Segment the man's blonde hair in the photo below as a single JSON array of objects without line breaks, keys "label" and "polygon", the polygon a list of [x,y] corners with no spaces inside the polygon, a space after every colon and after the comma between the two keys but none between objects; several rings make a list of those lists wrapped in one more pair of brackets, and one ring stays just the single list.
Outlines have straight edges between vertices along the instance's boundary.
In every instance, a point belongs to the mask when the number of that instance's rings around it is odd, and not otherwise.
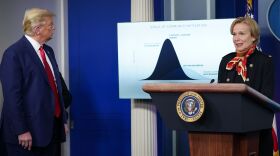
[{"label": "man's blonde hair", "polygon": [[52,17],[56,15],[45,9],[36,8],[32,8],[25,11],[25,13],[23,21],[23,31],[28,35],[33,36],[34,34],[33,28],[37,26],[39,26],[45,24],[45,17]]}]

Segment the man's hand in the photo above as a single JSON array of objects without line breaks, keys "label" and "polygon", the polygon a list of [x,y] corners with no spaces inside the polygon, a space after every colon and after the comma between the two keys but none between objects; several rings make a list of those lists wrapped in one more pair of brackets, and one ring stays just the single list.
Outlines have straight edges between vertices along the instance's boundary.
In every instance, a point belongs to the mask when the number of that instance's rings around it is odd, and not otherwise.
[{"label": "man's hand", "polygon": [[28,132],[18,135],[19,144],[25,149],[28,148],[26,149],[31,150],[32,144],[32,137],[30,133],[31,132]]}]

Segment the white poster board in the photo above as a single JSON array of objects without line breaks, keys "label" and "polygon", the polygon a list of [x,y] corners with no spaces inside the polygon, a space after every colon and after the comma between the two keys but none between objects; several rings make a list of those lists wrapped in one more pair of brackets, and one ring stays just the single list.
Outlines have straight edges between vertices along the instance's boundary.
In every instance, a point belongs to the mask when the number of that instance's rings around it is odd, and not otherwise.
[{"label": "white poster board", "polygon": [[144,83],[156,83],[169,82],[174,83],[178,82],[193,83],[210,83],[211,80],[216,82],[220,60],[226,54],[234,51],[234,47],[232,41],[232,37],[230,33],[230,26],[233,20],[234,19],[216,19],[212,20],[202,20],[180,21],[147,22],[131,23],[118,23],[118,59],[119,81],[119,97],[122,99],[147,99],[151,97],[141,89]]}]

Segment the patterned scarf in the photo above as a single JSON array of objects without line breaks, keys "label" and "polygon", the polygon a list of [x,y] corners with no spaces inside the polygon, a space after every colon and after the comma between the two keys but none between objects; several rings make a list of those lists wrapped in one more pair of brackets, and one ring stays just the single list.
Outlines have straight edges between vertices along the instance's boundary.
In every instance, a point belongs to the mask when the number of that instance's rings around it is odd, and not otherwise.
[{"label": "patterned scarf", "polygon": [[228,62],[226,66],[226,70],[232,70],[235,66],[236,68],[236,70],[239,76],[240,74],[242,78],[245,83],[247,76],[247,70],[246,66],[247,62],[247,58],[253,53],[256,47],[257,46],[253,46],[247,51],[245,56],[238,56],[234,57],[231,61]]}]

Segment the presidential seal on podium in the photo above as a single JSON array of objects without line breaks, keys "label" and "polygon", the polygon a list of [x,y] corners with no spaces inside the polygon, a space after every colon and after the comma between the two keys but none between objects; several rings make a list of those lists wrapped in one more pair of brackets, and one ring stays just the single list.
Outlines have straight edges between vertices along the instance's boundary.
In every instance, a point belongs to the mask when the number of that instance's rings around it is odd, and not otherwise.
[{"label": "presidential seal on podium", "polygon": [[194,122],[201,118],[202,114],[203,115],[205,108],[205,104],[203,98],[197,93],[192,91],[188,91],[183,93],[179,96],[176,106],[177,113],[181,119],[187,122]]}]

